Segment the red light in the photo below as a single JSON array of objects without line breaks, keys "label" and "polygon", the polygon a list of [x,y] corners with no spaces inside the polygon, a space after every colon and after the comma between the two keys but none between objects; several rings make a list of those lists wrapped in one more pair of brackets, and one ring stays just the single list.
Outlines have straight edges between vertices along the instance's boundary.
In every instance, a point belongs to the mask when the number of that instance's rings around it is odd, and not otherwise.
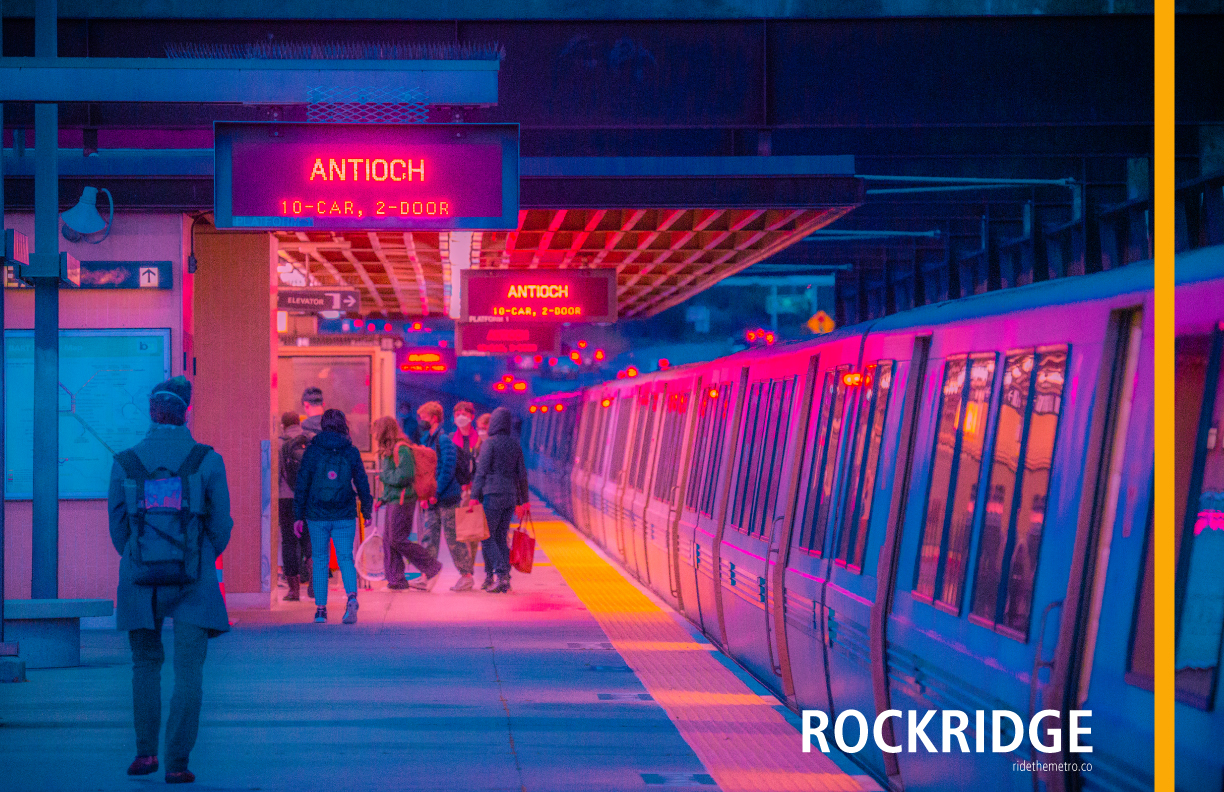
[{"label": "red light", "polygon": [[612,404],[611,399],[604,398],[601,403],[602,407],[608,407]]},{"label": "red light", "polygon": [[581,358],[580,353],[576,351],[572,351],[569,356],[572,361],[576,363],[580,363]]},{"label": "red light", "polygon": [[862,383],[862,376],[861,372],[846,372],[842,378],[843,384],[850,386],[856,386]]},{"label": "red light", "polygon": [[534,361],[537,365],[543,362],[543,357],[544,356],[536,354],[533,359]]},{"label": "red light", "polygon": [[555,411],[559,412],[563,411],[565,405],[561,404],[557,404],[555,407]]},{"label": "red light", "polygon": [[624,378],[626,376],[626,372],[623,370],[621,370],[617,372],[617,378],[620,379]]},{"label": "red light", "polygon": [[502,381],[508,383],[514,381],[514,376],[510,374],[507,374],[502,376]]},{"label": "red light", "polygon": [[409,371],[410,369],[408,365],[406,364],[402,364],[399,368],[403,371]]},{"label": "red light", "polygon": [[589,343],[585,340],[579,340],[577,344],[579,348],[579,349],[583,349],[587,348],[588,344]]},{"label": "red light", "polygon": [[626,375],[629,377],[636,377],[639,373],[637,367],[630,366],[626,371]]},{"label": "red light", "polygon": [[549,360],[549,366],[556,366],[558,362],[558,358],[554,357],[550,357]]},{"label": "red light", "polygon": [[549,409],[548,405],[542,405],[540,409],[541,409],[541,412],[547,413]]},{"label": "red light", "polygon": [[775,335],[772,333],[767,333],[765,336],[766,343],[770,345],[774,343],[775,339]]},{"label": "red light", "polygon": [[420,331],[422,328],[422,324],[419,322],[414,322],[410,328],[414,331]]},{"label": "red light", "polygon": [[529,407],[529,412],[532,413],[536,413],[538,409],[536,405],[532,405],[530,406]]},{"label": "red light", "polygon": [[495,390],[500,392],[505,391],[507,386],[505,382],[500,382],[495,384]]},{"label": "red light", "polygon": [[715,388],[711,388],[708,393],[710,398],[717,398],[719,394],[718,390]]},{"label": "red light", "polygon": [[446,365],[436,364],[430,367],[432,371],[439,372],[443,372],[447,370]]},{"label": "red light", "polygon": [[514,363],[517,365],[521,365],[523,361],[523,357],[521,355],[517,355],[514,359]]},{"label": "red light", "polygon": [[606,355],[604,350],[600,349],[596,349],[594,356],[596,360],[600,361],[604,360]]},{"label": "red light", "polygon": [[670,361],[665,358],[658,360],[658,366],[660,370],[664,370],[668,369],[670,365]]},{"label": "red light", "polygon": [[513,388],[514,391],[522,392],[526,390],[527,384],[528,383],[521,381],[513,383]]},{"label": "red light", "polygon": [[353,322],[354,326],[358,328],[363,328],[365,324],[363,320],[359,319],[355,319]]},{"label": "red light", "polygon": [[756,331],[748,331],[746,335],[747,341],[751,343],[756,341]]}]

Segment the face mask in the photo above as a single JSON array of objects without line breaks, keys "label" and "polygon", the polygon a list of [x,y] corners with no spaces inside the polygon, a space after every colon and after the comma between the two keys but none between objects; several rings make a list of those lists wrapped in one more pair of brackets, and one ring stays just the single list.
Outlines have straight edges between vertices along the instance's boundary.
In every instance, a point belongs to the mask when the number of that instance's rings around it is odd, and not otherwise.
[{"label": "face mask", "polygon": [[482,440],[487,438],[488,434],[487,430],[479,430],[478,435]]},{"label": "face mask", "polygon": [[423,432],[428,433],[432,431],[432,426],[431,422],[424,420],[420,420],[418,425],[420,430]]},{"label": "face mask", "polygon": [[463,414],[455,416],[454,420],[457,427],[462,428],[468,427],[471,423],[471,418]]}]

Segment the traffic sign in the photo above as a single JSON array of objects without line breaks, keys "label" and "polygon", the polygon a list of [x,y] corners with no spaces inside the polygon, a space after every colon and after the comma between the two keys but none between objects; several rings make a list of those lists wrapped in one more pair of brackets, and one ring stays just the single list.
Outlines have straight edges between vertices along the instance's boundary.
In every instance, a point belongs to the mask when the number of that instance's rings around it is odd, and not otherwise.
[{"label": "traffic sign", "polygon": [[832,318],[823,310],[819,310],[814,315],[810,317],[806,324],[813,334],[823,334],[828,333],[835,329],[836,325]]},{"label": "traffic sign", "polygon": [[279,288],[278,293],[278,310],[306,312],[333,311],[356,312],[360,306],[360,293],[355,289],[288,288]]}]

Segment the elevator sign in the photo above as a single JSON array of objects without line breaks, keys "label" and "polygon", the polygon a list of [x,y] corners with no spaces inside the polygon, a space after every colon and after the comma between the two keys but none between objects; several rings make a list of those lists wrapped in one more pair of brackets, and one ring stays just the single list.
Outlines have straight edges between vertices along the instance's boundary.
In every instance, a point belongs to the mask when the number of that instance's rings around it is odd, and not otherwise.
[{"label": "elevator sign", "polygon": [[462,270],[461,296],[462,300],[461,320],[472,323],[520,323],[613,322],[617,319],[616,270],[610,268],[585,270]]},{"label": "elevator sign", "polygon": [[390,229],[394,230],[517,229],[519,204],[519,131],[517,125],[419,124],[215,123],[215,154],[214,205],[217,228],[281,229],[337,231]]}]

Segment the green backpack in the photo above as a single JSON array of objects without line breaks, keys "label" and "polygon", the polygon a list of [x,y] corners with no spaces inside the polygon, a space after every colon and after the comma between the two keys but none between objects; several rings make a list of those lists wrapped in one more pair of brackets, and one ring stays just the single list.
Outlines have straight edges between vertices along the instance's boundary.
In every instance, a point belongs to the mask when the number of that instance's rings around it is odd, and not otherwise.
[{"label": "green backpack", "polygon": [[198,468],[212,447],[197,443],[176,472],[160,466],[150,473],[132,448],[114,456],[126,474],[123,485],[130,531],[129,545],[135,584],[147,586],[192,584],[200,578],[202,534],[201,518],[205,512],[203,481]]}]

